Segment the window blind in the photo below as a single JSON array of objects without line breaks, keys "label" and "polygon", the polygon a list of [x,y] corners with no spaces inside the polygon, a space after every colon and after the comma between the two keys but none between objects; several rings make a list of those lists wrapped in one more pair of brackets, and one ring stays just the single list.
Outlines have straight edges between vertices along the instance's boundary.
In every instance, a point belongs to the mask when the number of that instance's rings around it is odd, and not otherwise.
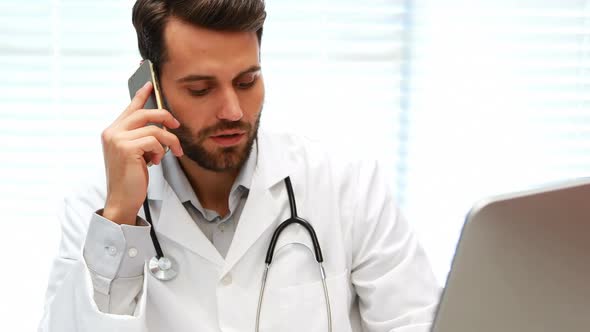
[{"label": "window blind", "polygon": [[590,112],[590,51],[590,1],[570,0],[463,1],[453,0],[443,2],[418,0],[413,2],[412,15],[410,65],[407,177],[404,195],[406,212],[417,225],[440,280],[444,282],[464,217],[477,198],[516,190],[522,190],[557,181],[589,175],[590,169]]},{"label": "window blind", "polygon": [[[3,125],[0,131],[0,189],[0,218],[4,236],[0,249],[9,255],[14,273],[4,274],[0,286],[0,292],[10,299],[10,308],[2,302],[0,309],[12,315],[3,318],[3,326],[13,330],[34,330],[40,317],[50,262],[56,251],[60,232],[55,216],[64,194],[81,182],[102,181],[103,167],[100,134],[128,104],[127,80],[139,63],[135,34],[131,22],[132,1],[21,0],[16,2],[0,1],[0,118]],[[267,90],[262,126],[274,131],[293,131],[323,142],[332,148],[378,156],[393,169],[397,162],[399,146],[400,89],[407,20],[406,0],[377,0],[364,3],[348,0],[268,0],[267,5],[268,18],[263,39],[262,62]]]},{"label": "window blind", "polygon": [[404,116],[402,107],[403,61],[406,49],[407,25],[407,1],[377,0],[361,4],[357,1],[306,0],[302,1],[268,1],[268,28],[263,39],[263,61],[268,95],[263,116],[273,128],[296,132],[321,141],[334,150],[379,159],[391,170],[391,181],[399,181],[396,170],[403,148],[404,132],[399,120]]}]

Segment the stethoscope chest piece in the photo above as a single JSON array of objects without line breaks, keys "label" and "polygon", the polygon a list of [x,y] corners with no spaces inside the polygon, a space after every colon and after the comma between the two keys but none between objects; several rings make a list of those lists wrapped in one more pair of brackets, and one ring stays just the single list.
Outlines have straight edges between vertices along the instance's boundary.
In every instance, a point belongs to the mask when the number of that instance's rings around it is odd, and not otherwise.
[{"label": "stethoscope chest piece", "polygon": [[177,265],[173,259],[169,257],[161,257],[159,258],[155,256],[148,261],[148,268],[151,274],[157,279],[162,281],[166,281],[174,279],[177,275],[177,272],[175,268]]}]

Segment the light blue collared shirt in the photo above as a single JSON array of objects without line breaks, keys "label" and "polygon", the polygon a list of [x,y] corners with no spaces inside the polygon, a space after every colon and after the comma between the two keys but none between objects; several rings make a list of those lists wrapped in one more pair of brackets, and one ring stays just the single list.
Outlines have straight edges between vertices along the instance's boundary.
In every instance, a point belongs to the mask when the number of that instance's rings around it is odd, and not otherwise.
[{"label": "light blue collared shirt", "polygon": [[166,154],[161,164],[164,177],[176,194],[192,218],[204,234],[218,250],[222,257],[226,257],[228,251],[244,206],[247,199],[253,176],[256,165],[257,155],[257,145],[253,144],[250,155],[241,169],[230,191],[228,204],[229,208],[229,213],[225,216],[221,216],[216,212],[203,207],[184,172],[177,158],[171,153]]}]

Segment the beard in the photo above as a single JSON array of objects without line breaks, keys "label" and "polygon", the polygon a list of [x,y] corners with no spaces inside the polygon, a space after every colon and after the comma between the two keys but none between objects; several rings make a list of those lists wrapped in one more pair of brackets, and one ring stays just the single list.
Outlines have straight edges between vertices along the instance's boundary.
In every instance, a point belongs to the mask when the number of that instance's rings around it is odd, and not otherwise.
[{"label": "beard", "polygon": [[[177,136],[179,140],[185,155],[196,163],[201,167],[210,171],[219,172],[237,171],[244,165],[250,155],[254,142],[257,138],[262,110],[258,113],[257,118],[253,125],[249,123],[241,121],[231,121],[223,120],[212,126],[203,129],[195,134],[187,127],[182,124],[177,129],[169,129],[169,131]],[[222,130],[230,130],[235,129],[244,131],[247,136],[246,143],[234,146],[217,148],[213,151],[210,151],[205,148],[204,143],[211,135]]]}]

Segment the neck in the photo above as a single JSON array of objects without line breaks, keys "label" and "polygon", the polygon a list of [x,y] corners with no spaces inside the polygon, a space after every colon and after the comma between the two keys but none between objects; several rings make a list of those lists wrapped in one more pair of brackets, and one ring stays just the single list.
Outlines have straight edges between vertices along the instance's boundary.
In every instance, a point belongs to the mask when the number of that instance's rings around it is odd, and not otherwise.
[{"label": "neck", "polygon": [[231,189],[234,182],[239,173],[239,170],[224,172],[216,172],[205,169],[201,167],[194,161],[183,155],[179,158],[179,162],[199,200],[202,206],[207,209],[216,211],[221,216],[225,216],[229,211],[228,201]]}]

